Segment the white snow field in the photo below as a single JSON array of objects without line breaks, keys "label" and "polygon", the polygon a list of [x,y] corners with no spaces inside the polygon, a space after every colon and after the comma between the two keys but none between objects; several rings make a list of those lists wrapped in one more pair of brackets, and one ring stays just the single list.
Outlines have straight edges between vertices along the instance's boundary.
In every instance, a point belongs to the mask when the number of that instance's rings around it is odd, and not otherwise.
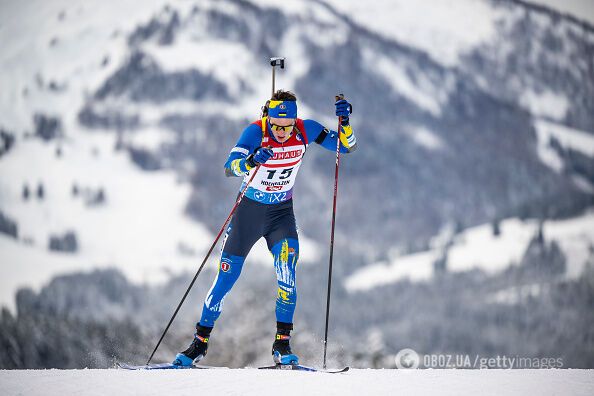
[{"label": "white snow field", "polygon": [[594,370],[389,370],[355,369],[343,374],[334,374],[274,371],[251,369],[131,371],[109,369],[105,370],[28,370],[0,371],[0,393],[7,396],[14,395],[146,395],[237,395],[417,395],[450,395],[454,396],[471,395],[540,395],[594,395]]}]

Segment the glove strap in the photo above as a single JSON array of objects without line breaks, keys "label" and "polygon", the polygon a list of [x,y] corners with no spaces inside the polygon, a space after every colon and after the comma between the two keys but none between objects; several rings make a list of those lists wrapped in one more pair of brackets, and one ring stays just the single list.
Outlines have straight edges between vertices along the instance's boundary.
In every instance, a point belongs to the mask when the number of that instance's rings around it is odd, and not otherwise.
[{"label": "glove strap", "polygon": [[252,154],[249,154],[245,161],[246,161],[246,166],[248,169],[249,170],[257,166],[257,165],[253,158],[254,156],[253,152]]}]

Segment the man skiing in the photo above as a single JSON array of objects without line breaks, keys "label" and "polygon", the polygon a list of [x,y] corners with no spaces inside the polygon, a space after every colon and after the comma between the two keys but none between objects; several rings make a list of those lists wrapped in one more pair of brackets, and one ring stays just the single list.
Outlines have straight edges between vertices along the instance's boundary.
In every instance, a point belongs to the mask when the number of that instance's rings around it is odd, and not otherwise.
[{"label": "man skiing", "polygon": [[242,190],[249,181],[251,176],[256,173],[233,217],[225,235],[218,272],[205,299],[200,321],[196,325],[196,332],[189,347],[176,355],[173,365],[189,366],[201,360],[206,354],[210,335],[216,320],[220,316],[224,300],[239,276],[245,259],[253,245],[262,237],[266,238],[267,245],[274,258],[274,264],[277,276],[278,288],[276,303],[277,332],[272,348],[273,359],[278,364],[298,364],[298,357],[292,353],[289,342],[296,302],[295,271],[299,254],[298,236],[292,201],[292,191],[301,162],[310,143],[314,142],[331,151],[336,151],[338,138],[342,154],[352,152],[356,147],[356,139],[348,120],[353,107],[344,99],[336,101],[336,115],[342,117],[340,132],[330,131],[314,120],[303,120],[297,117],[297,97],[290,91],[277,90],[267,104],[262,119],[252,123],[243,132],[225,163],[225,172],[227,176],[243,177]]}]

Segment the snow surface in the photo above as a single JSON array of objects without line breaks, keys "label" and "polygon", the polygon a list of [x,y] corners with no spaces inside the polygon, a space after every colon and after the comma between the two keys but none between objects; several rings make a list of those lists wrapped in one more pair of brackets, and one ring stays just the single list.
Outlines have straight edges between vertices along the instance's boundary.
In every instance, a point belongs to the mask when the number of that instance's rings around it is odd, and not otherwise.
[{"label": "snow surface", "polygon": [[[364,60],[368,63],[374,65],[371,69],[372,71],[385,79],[391,86],[394,91],[410,100],[422,109],[436,116],[441,116],[441,103],[446,102],[448,97],[448,90],[436,86],[427,81],[424,81],[424,86],[420,87],[412,80],[411,76],[414,72],[408,72],[405,66],[385,56],[379,55],[369,49],[363,49],[362,55]],[[422,73],[415,73],[418,78],[422,78]]]},{"label": "snow surface", "polygon": [[225,82],[230,90],[230,95],[237,98],[241,92],[241,83],[249,80],[258,73],[256,69],[257,61],[244,45],[227,40],[209,38],[208,40],[186,40],[180,39],[168,46],[160,46],[153,44],[143,46],[144,50],[155,59],[164,71],[169,72],[192,69],[198,70],[205,74],[210,75],[220,81]]},{"label": "snow surface", "polygon": [[[531,240],[538,232],[538,222],[534,220],[522,221],[517,218],[510,218],[500,222],[500,236],[493,235],[491,223],[489,223],[467,229],[454,237],[453,244],[448,250],[447,267],[449,271],[459,272],[478,268],[491,274],[504,270],[508,265],[519,264]],[[382,262],[367,266],[347,277],[344,284],[348,292],[366,291],[378,286],[388,285],[404,279],[415,281],[429,280],[433,275],[433,263],[443,255],[443,243],[434,238],[431,250],[405,255],[397,255],[389,262]],[[543,226],[543,235],[546,242],[556,241],[567,258],[566,277],[575,278],[580,275],[590,256],[590,247],[594,245],[594,212],[591,211],[581,216],[564,220],[546,221]]]},{"label": "snow surface", "polygon": [[578,151],[589,157],[594,157],[594,135],[590,133],[572,128],[556,123],[540,119],[535,121],[535,125],[540,139],[544,142],[548,143],[551,137],[557,139],[562,146],[566,148]]},{"label": "snow surface", "polygon": [[421,125],[417,125],[415,126],[409,126],[408,129],[411,136],[413,140],[419,145],[431,151],[444,149],[446,146],[446,144],[437,134],[426,127]]},{"label": "snow surface", "polygon": [[538,297],[545,288],[549,288],[550,284],[531,284],[519,286],[515,286],[500,290],[490,295],[490,300],[494,302],[513,305],[525,300],[530,297],[534,298]]},{"label": "snow surface", "polygon": [[[594,158],[594,136],[590,133],[572,128],[553,122],[541,119],[535,119],[534,124],[537,135],[537,152],[540,160],[546,165],[560,174],[564,169],[564,161],[555,149],[551,145],[551,140],[554,139],[565,149],[569,149],[577,151],[591,158]],[[591,192],[594,190],[594,185],[588,180],[582,177],[577,176],[576,182],[584,191]]]},{"label": "snow surface", "polygon": [[588,396],[594,394],[594,370],[392,370],[353,369],[342,374],[307,373],[249,369],[177,370],[149,371],[110,370],[28,370],[0,371],[0,388],[5,396],[28,395],[60,396],[65,395],[162,395],[166,394],[185,395],[207,394],[212,395],[369,395],[450,395],[454,396],[473,395],[537,395],[541,396],[554,395]]},{"label": "snow surface", "polygon": [[408,279],[412,281],[420,281],[430,279],[433,273],[433,263],[437,258],[435,251],[426,251],[396,258],[392,263],[384,262],[368,265],[346,278],[344,282],[346,288],[349,292],[370,290],[376,287],[394,283],[402,279]]},{"label": "snow surface", "polygon": [[479,267],[488,272],[493,273],[503,270],[509,265],[520,261],[530,241],[534,236],[537,230],[537,223],[533,221],[525,223],[519,219],[514,218],[501,222],[500,227],[501,233],[497,238],[493,233],[491,224],[486,224],[466,230],[457,237],[458,241],[448,252],[448,269],[455,271],[464,271]]},{"label": "snow surface", "polygon": [[522,92],[519,103],[529,110],[533,115],[538,116],[550,117],[556,120],[562,121],[565,117],[570,106],[569,100],[563,95],[548,91],[541,92],[540,94],[530,90],[526,90]]}]

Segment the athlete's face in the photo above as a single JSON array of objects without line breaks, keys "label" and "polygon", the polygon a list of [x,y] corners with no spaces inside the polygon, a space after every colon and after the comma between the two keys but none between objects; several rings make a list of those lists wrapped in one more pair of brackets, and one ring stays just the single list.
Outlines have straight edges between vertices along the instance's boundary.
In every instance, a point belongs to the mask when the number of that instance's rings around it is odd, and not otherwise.
[{"label": "athlete's face", "polygon": [[269,120],[271,126],[271,130],[276,140],[281,143],[287,141],[290,137],[293,131],[296,120],[292,118],[280,118],[270,117]]}]

